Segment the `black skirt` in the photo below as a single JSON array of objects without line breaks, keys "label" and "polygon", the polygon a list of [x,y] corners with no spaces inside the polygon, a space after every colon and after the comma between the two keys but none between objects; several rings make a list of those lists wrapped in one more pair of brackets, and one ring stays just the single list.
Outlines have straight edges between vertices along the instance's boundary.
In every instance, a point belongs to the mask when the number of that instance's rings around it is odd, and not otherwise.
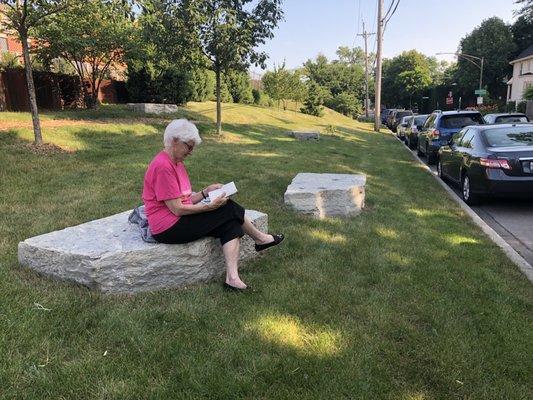
[{"label": "black skirt", "polygon": [[173,226],[166,230],[153,236],[159,243],[174,244],[181,244],[194,241],[202,237],[207,236],[219,238],[222,245],[234,239],[244,236],[243,228],[245,209],[233,200],[228,200],[226,204],[214,210],[200,213],[182,216],[179,219]]}]

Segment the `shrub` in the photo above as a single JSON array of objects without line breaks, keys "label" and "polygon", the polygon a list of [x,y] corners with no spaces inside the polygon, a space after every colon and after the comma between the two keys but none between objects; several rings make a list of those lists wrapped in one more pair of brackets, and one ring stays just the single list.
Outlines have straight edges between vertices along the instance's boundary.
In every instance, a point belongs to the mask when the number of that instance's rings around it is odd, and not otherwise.
[{"label": "shrub", "polygon": [[231,95],[233,102],[237,103],[250,104],[254,102],[250,77],[247,72],[230,71],[230,72],[225,74],[224,79],[227,85],[229,92]]},{"label": "shrub", "polygon": [[327,106],[345,115],[350,117],[355,118],[362,112],[362,106],[356,96],[352,94],[346,92],[342,92],[334,97],[326,103]]},{"label": "shrub", "polygon": [[215,76],[214,72],[204,69],[194,70],[190,75],[189,85],[190,87],[190,96],[189,100],[192,101],[202,102],[208,100],[214,100],[215,80]]},{"label": "shrub", "polygon": [[533,100],[533,85],[530,85],[524,90],[523,94],[523,98],[527,100]]},{"label": "shrub", "polygon": [[307,96],[304,102],[304,106],[300,109],[302,113],[316,116],[323,116],[323,110],[324,96],[323,89],[315,82],[311,81],[309,85]]},{"label": "shrub", "polygon": [[506,112],[514,112],[516,108],[516,102],[514,101],[510,101],[506,104],[505,111]]},{"label": "shrub", "polygon": [[524,101],[520,101],[522,102],[518,102],[517,107],[517,112],[526,114],[525,113],[526,111],[526,107],[527,103]]},{"label": "shrub", "polygon": [[257,89],[253,89],[252,92],[254,100],[254,104],[261,106],[267,107],[271,107],[274,106],[274,102],[266,92]]},{"label": "shrub", "polygon": [[4,53],[0,53],[0,71],[5,71],[3,70],[9,69],[22,68],[19,58],[16,54],[8,52],[2,52]]},{"label": "shrub", "polygon": [[137,71],[129,71],[126,86],[129,96],[132,102],[145,102],[162,103],[185,104],[189,99],[191,95],[191,91],[190,82],[191,78],[190,73],[180,71],[176,69],[168,69],[154,77],[149,72],[145,67]]}]

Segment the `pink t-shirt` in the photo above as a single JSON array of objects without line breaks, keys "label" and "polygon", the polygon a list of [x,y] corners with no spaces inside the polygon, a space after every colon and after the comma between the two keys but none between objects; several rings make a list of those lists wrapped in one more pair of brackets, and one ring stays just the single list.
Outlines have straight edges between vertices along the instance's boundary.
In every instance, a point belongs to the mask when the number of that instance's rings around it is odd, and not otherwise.
[{"label": "pink t-shirt", "polygon": [[142,196],[150,229],[153,234],[158,234],[170,228],[178,221],[179,217],[173,214],[163,201],[167,200],[181,198],[182,204],[193,204],[190,197],[192,193],[190,181],[183,162],[174,163],[165,151],[161,151],[152,161],[148,167],[144,179],[144,183]]}]

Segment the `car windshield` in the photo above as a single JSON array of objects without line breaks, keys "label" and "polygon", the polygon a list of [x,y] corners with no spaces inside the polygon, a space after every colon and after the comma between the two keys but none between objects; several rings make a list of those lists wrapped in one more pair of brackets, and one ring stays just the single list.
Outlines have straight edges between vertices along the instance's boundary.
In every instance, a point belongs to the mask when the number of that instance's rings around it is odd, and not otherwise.
[{"label": "car windshield", "polygon": [[442,128],[449,129],[461,129],[466,126],[483,124],[482,118],[481,114],[472,114],[468,115],[462,114],[456,115],[442,116],[441,124]]},{"label": "car windshield", "polygon": [[412,114],[412,112],[399,112],[396,114],[396,118],[402,118],[406,116],[411,116]]},{"label": "car windshield", "polygon": [[485,137],[490,147],[502,147],[525,146],[533,146],[533,126],[524,126],[520,127],[501,128],[486,130],[484,132]]},{"label": "car windshield", "polygon": [[525,116],[510,115],[508,116],[503,116],[497,117],[495,121],[499,123],[527,123],[528,121],[527,117]]},{"label": "car windshield", "polygon": [[422,116],[415,117],[414,124],[418,126],[418,125],[422,125],[426,120],[428,116],[426,115]]}]

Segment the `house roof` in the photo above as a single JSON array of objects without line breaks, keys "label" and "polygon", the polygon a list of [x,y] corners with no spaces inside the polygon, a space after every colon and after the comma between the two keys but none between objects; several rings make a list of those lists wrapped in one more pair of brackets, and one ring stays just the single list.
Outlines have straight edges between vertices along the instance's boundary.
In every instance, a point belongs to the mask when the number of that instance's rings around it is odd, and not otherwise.
[{"label": "house roof", "polygon": [[521,52],[515,59],[510,62],[512,64],[523,59],[527,59],[528,58],[533,57],[533,44],[531,44],[531,45]]}]

